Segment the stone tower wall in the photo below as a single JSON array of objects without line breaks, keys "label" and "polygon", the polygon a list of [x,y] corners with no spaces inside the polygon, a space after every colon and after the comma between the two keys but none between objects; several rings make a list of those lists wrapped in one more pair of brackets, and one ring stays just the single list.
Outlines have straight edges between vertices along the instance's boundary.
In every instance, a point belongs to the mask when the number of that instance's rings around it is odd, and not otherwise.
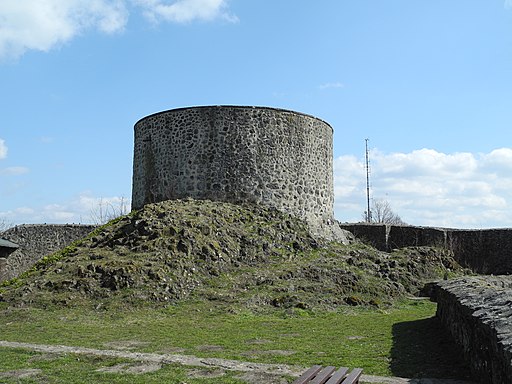
[{"label": "stone tower wall", "polygon": [[287,212],[314,224],[320,224],[333,219],[332,128],[326,122],[311,116],[287,110],[260,107],[212,106],[177,109],[154,114],[140,120],[135,126],[134,166],[133,173],[132,208],[137,209],[148,203],[172,199],[192,198],[239,203],[244,202],[260,203]]}]

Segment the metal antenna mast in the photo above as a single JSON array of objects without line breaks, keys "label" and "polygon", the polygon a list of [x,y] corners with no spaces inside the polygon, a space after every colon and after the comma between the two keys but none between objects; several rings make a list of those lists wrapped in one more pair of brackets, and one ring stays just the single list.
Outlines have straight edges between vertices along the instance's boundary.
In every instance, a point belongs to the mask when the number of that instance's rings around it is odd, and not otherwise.
[{"label": "metal antenna mast", "polygon": [[366,220],[369,224],[370,223],[372,218],[371,216],[370,201],[370,172],[369,153],[368,146],[369,138],[365,139],[365,143],[366,151],[365,150],[366,158],[366,185],[367,205]]}]

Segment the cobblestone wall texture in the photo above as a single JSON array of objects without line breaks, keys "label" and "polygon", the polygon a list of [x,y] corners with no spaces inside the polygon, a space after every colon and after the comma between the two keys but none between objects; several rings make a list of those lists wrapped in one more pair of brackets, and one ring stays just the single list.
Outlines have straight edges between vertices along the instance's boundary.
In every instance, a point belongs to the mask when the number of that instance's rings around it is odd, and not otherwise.
[{"label": "cobblestone wall texture", "polygon": [[41,258],[65,247],[74,241],[84,237],[92,231],[97,226],[89,225],[19,225],[0,233],[0,236],[21,246],[6,258],[0,259],[0,281],[7,280],[15,277],[29,269]]},{"label": "cobblestone wall texture", "polygon": [[482,383],[499,384],[512,383],[512,306],[512,278],[508,276],[477,276],[439,282],[436,291],[436,300],[438,304],[437,315],[455,339],[457,343],[461,345],[465,358],[469,363],[472,373],[472,377]]},{"label": "cobblestone wall texture", "polygon": [[141,208],[144,204],[172,199],[194,198],[238,203],[251,202],[273,207],[303,219],[310,223],[331,222],[333,218],[332,129],[326,122],[311,116],[291,111],[264,107],[218,106],[176,109],[159,113],[141,119],[135,126],[132,208]]}]

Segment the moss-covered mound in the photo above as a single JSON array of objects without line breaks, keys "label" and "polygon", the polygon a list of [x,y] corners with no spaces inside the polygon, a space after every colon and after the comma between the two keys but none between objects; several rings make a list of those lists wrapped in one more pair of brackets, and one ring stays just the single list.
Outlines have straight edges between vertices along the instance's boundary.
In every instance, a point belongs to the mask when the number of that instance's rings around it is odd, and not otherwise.
[{"label": "moss-covered mound", "polygon": [[95,307],[106,306],[175,303],[185,299],[209,300],[233,309],[246,308],[256,311],[275,308],[333,309],[340,305],[384,304],[418,291],[426,281],[440,278],[444,275],[459,268],[448,252],[431,248],[404,249],[390,254],[381,252],[357,242],[347,245],[331,242],[319,242],[309,234],[304,223],[278,211],[258,206],[187,200],[153,204],[104,226],[87,238],[39,262],[32,271],[0,288],[0,299],[15,305],[78,305],[89,304]]}]

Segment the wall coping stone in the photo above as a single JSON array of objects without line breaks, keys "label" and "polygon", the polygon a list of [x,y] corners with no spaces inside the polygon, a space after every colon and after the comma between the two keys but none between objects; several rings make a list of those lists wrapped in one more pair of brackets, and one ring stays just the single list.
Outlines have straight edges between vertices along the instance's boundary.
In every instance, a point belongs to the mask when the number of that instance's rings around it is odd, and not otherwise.
[{"label": "wall coping stone", "polygon": [[255,106],[233,105],[205,105],[203,106],[195,106],[174,108],[153,113],[142,118],[138,120],[135,124],[136,125],[140,122],[148,118],[156,116],[170,112],[176,112],[184,110],[199,109],[225,108],[242,109],[265,110],[277,111],[290,113],[296,115],[300,115],[315,119],[320,121],[330,127],[332,131],[334,131],[331,125],[326,121],[313,115],[283,108],[270,107],[266,106]]}]

